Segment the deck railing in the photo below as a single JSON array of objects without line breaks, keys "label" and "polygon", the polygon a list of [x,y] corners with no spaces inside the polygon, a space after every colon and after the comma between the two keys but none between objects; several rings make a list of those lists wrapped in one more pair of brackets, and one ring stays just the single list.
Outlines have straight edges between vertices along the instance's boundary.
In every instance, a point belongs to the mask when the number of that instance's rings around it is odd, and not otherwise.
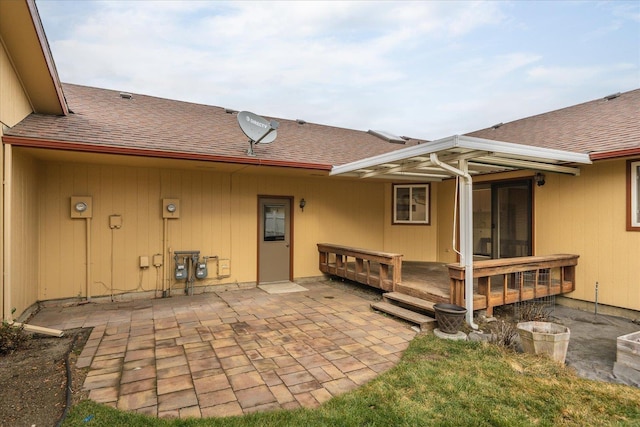
[{"label": "deck railing", "polygon": [[386,291],[393,291],[401,280],[402,254],[389,253],[324,243],[317,244],[319,255],[319,269],[324,273],[344,278],[379,288]]},{"label": "deck railing", "polygon": [[[477,261],[473,263],[474,289],[478,292],[474,296],[474,310],[486,309],[489,316],[493,315],[493,308],[497,306],[530,300],[542,297],[567,293],[575,290],[575,270],[579,256],[567,254],[556,255],[509,258]],[[465,306],[465,268],[457,264],[449,264],[450,288],[450,299],[453,304]]]}]

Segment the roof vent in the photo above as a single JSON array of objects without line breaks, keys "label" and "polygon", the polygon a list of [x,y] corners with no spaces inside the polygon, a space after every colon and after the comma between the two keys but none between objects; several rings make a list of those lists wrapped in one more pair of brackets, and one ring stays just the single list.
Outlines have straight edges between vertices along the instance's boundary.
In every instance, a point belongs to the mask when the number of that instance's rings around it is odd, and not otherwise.
[{"label": "roof vent", "polygon": [[610,101],[620,96],[622,94],[619,92],[612,94],[604,97],[604,100],[609,101]]},{"label": "roof vent", "polygon": [[405,139],[385,131],[375,130],[368,130],[367,134],[368,133],[375,136],[388,142],[395,143],[403,144],[405,143]]},{"label": "roof vent", "polygon": [[303,125],[307,123],[305,120],[300,119],[296,119],[296,122],[301,125]]},{"label": "roof vent", "polygon": [[492,129],[497,129],[501,127],[502,125],[503,127],[503,123],[501,122],[499,123],[498,123],[492,126]]},{"label": "roof vent", "polygon": [[225,113],[229,114],[233,114],[238,112],[238,111],[233,109],[227,108],[224,109]]},{"label": "roof vent", "polygon": [[124,92],[120,92],[119,96],[123,99],[132,99],[133,95],[130,93]]}]

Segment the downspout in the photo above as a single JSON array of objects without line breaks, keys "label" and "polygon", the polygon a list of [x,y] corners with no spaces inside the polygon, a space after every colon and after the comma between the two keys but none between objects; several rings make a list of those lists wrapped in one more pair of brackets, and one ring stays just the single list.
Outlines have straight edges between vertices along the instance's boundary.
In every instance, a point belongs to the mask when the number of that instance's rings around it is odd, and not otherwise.
[{"label": "downspout", "polygon": [[11,219],[12,169],[12,146],[9,144],[4,144],[4,160],[3,213],[4,218],[3,227],[3,295],[4,305],[3,310],[4,320],[12,321],[11,292]]},{"label": "downspout", "polygon": [[468,171],[467,160],[460,160],[460,170],[454,167],[441,161],[438,157],[437,153],[430,153],[430,159],[433,164],[464,179],[460,181],[460,210],[461,214],[460,229],[460,266],[465,267],[465,295],[466,321],[473,329],[479,329],[478,325],[474,323],[473,318],[473,231],[472,222],[473,218],[472,191],[472,178]]}]

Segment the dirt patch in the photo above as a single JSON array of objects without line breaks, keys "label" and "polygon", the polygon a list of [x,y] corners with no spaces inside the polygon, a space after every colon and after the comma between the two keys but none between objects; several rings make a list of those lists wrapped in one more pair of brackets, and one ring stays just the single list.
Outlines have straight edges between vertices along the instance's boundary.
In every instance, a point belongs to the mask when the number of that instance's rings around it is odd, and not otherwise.
[{"label": "dirt patch", "polygon": [[88,337],[91,330],[79,330],[65,331],[65,336],[59,338],[33,334],[23,347],[11,354],[0,356],[0,382],[3,392],[0,402],[0,427],[8,427],[55,426],[61,418],[66,405],[66,397],[67,377],[65,360],[68,353],[71,366],[73,383],[71,388],[74,402],[80,399],[79,391],[84,380],[84,371],[75,369],[74,362]]},{"label": "dirt patch", "polygon": [[385,291],[367,285],[349,281],[339,278],[331,278],[327,283],[332,287],[339,289],[344,292],[350,293],[369,301],[379,301],[382,299],[382,295]]}]

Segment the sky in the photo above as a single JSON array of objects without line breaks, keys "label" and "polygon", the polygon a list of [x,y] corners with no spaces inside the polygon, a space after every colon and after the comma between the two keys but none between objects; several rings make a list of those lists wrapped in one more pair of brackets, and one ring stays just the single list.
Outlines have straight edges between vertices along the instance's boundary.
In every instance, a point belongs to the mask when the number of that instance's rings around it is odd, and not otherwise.
[{"label": "sky", "polygon": [[478,2],[456,1],[297,1],[66,1],[37,0],[37,5],[61,81],[247,111],[269,118],[300,119],[319,124],[362,130],[383,130],[397,135],[432,140],[461,134],[623,92],[640,88],[640,1],[500,1]]}]

